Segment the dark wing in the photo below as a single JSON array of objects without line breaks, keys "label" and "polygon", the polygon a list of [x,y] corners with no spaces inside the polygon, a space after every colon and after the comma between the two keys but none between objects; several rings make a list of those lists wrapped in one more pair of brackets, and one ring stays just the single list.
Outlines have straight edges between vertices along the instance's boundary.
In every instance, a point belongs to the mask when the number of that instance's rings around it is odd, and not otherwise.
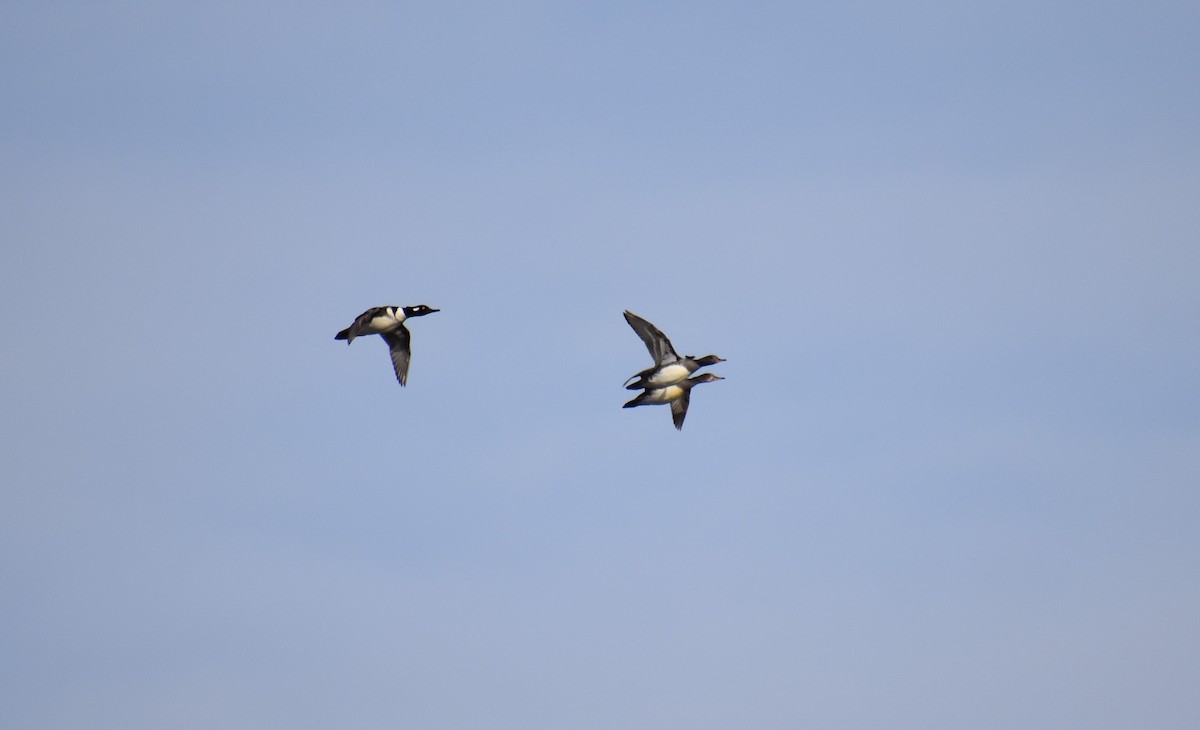
[{"label": "dark wing", "polygon": [[658,366],[675,362],[680,359],[669,340],[659,329],[649,322],[627,310],[623,314],[627,322],[643,341],[652,357]]},{"label": "dark wing", "polygon": [[636,389],[641,386],[635,385],[630,385],[631,382],[636,381],[640,381],[643,379],[648,378],[656,371],[657,367],[651,367],[640,372],[628,378],[624,385],[626,389]]},{"label": "dark wing", "polygon": [[382,338],[388,343],[395,374],[401,386],[405,386],[411,357],[410,346],[410,332],[402,325],[393,330],[381,333]]},{"label": "dark wing", "polygon": [[674,424],[677,430],[681,430],[684,422],[689,405],[690,397],[690,389],[686,389],[683,393],[681,397],[671,402],[671,411]]},{"label": "dark wing", "polygon": [[375,307],[372,307],[365,311],[356,318],[356,322],[368,322],[376,316],[382,314],[387,310],[387,306],[379,306]]},{"label": "dark wing", "polygon": [[374,317],[382,313],[387,307],[372,307],[356,317],[351,326],[336,334],[334,339],[351,341],[362,334]]},{"label": "dark wing", "polygon": [[643,391],[634,398],[624,404],[622,408],[630,408],[640,406],[646,398],[649,391]]}]

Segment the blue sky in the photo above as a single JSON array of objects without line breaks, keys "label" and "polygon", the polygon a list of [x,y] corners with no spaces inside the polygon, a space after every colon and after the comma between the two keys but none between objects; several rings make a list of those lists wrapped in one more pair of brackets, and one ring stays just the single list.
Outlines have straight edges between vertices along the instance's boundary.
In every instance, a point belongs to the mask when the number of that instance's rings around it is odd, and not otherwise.
[{"label": "blue sky", "polygon": [[[27,728],[539,728],[1193,728],[1200,724],[1200,387],[1200,12],[1191,3],[532,3],[10,3],[0,6],[0,317],[9,342],[0,353],[0,726]],[[649,359],[620,314],[627,307],[661,326],[683,353],[720,353],[722,381],[697,389],[684,431],[673,430],[667,408],[623,409],[622,381]],[[414,322],[409,388],[398,388],[377,337],[346,346],[332,337],[369,305],[424,303],[443,310]]]}]

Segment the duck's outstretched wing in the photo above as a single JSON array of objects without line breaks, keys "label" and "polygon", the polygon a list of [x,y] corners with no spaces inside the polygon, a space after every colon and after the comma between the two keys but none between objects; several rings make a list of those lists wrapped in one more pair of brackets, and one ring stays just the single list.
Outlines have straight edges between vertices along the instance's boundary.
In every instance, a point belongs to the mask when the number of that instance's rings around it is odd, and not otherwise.
[{"label": "duck's outstretched wing", "polygon": [[657,366],[673,363],[680,359],[668,338],[656,327],[651,323],[626,309],[624,316],[627,322],[643,341]]},{"label": "duck's outstretched wing", "polygon": [[384,313],[387,307],[373,307],[359,315],[349,327],[339,332],[335,335],[335,339],[340,340],[347,340],[348,344],[368,330],[369,325],[375,317]]},{"label": "duck's outstretched wing", "polygon": [[671,402],[671,411],[674,424],[677,430],[681,430],[688,410],[690,398],[690,389],[688,389],[677,399]]},{"label": "duck's outstretched wing", "polygon": [[381,333],[382,338],[386,341],[389,347],[391,359],[396,377],[401,386],[405,386],[411,357],[410,344],[410,332],[401,324],[394,330]]}]

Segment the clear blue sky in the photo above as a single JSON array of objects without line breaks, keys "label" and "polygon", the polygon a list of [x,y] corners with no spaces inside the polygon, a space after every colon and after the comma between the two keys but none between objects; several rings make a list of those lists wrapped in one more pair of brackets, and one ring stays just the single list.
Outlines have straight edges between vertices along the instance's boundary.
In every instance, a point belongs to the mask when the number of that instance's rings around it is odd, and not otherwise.
[{"label": "clear blue sky", "polygon": [[[1200,9],[1192,2],[1006,3],[264,3],[6,2],[0,8],[0,489],[0,726],[25,730],[311,728],[1189,729],[1200,727]],[[620,314],[627,307],[661,326],[684,353],[723,355],[722,381],[696,390],[685,430],[674,431],[667,408],[623,409],[622,381],[649,359]],[[343,345],[332,336],[370,305],[424,303],[443,311],[414,322],[409,388],[398,388],[378,337]]]}]

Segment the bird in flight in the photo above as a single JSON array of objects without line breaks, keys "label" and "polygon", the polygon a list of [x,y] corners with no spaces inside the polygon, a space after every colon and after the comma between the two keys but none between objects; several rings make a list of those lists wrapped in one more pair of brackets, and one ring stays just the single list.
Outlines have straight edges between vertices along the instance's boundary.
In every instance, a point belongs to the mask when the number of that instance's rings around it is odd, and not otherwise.
[{"label": "bird in flight", "polygon": [[422,304],[413,306],[391,306],[373,307],[358,316],[350,326],[334,335],[336,340],[346,340],[348,345],[357,337],[378,333],[388,345],[395,374],[400,386],[405,386],[411,357],[410,342],[410,333],[404,324],[407,319],[441,311]]},{"label": "bird in flight", "polygon": [[632,390],[643,389],[642,393],[625,404],[626,408],[647,405],[670,404],[674,423],[677,429],[681,429],[689,406],[691,389],[697,384],[725,379],[707,372],[697,377],[689,377],[700,368],[725,361],[716,355],[709,355],[699,358],[692,356],[679,356],[668,338],[655,325],[626,309],[624,316],[627,322],[644,343],[654,361],[652,366],[630,377],[625,384],[626,389]]}]

